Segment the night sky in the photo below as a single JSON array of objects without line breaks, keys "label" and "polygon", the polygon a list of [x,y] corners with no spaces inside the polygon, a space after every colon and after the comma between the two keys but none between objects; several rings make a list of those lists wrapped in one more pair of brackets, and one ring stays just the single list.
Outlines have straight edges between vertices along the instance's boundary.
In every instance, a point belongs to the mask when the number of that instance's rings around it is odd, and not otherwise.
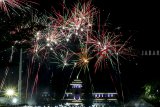
[{"label": "night sky", "polygon": [[[139,96],[143,90],[143,85],[148,82],[155,80],[160,81],[159,75],[160,67],[159,69],[160,57],[158,56],[142,56],[141,54],[142,50],[160,50],[159,43],[159,15],[158,17],[159,10],[157,4],[159,3],[146,1],[145,2],[133,1],[124,2],[112,0],[92,0],[93,5],[100,10],[100,15],[102,23],[106,21],[109,26],[113,28],[120,28],[124,35],[132,36],[130,43],[134,49],[133,53],[137,56],[131,56],[121,60],[120,71],[121,69],[121,80],[123,87],[125,98],[131,98]],[[0,64],[0,84],[4,74],[4,72],[7,66],[9,66],[10,70],[7,77],[5,87],[7,84],[11,84],[11,80],[16,85],[16,79],[9,80],[14,77],[19,78],[15,76],[18,72],[19,50],[20,45],[16,45],[15,53],[13,57],[13,62],[9,64],[9,59],[11,50],[11,46],[13,45],[12,41],[18,39],[24,39],[17,35],[9,35],[8,31],[12,31],[16,25],[22,21],[25,23],[25,21],[30,19],[25,19],[25,17],[20,17],[12,16],[9,19],[8,16],[2,12],[0,12],[0,20],[1,18],[0,27],[0,59],[1,57]],[[52,90],[62,95],[67,84],[76,78],[77,73],[75,72],[70,80],[69,78],[71,71],[69,68],[62,71],[54,65],[50,65],[46,63],[43,63],[39,75],[39,81],[37,86],[39,90],[43,90],[48,89],[51,85]],[[112,74],[115,81],[115,84],[120,91],[119,80],[118,76],[111,67],[110,67],[103,70],[99,70],[99,71],[95,73],[93,68],[90,69],[90,73],[95,90],[96,91],[114,91],[114,84],[110,77],[110,73]],[[33,6],[43,13],[45,9],[48,13],[52,11],[51,7],[53,7],[57,10],[62,10],[60,4],[61,4],[60,0],[39,0],[33,1],[40,4],[33,4]],[[29,54],[24,53],[23,68],[23,77],[24,75],[23,81],[25,81],[27,75],[26,71],[29,57],[27,55]],[[85,81],[88,91],[91,84],[88,82],[90,78],[82,72],[80,76],[80,80]],[[32,28],[28,29],[24,29],[19,35],[23,34],[23,32],[27,32],[29,37],[24,33],[24,38],[29,39],[33,36],[29,32],[32,31]],[[77,1],[70,0],[66,0],[66,4],[68,7],[73,5]],[[43,29],[44,26],[33,26],[39,29]],[[23,46],[25,51],[29,46],[25,44]],[[36,70],[39,67],[35,67]],[[79,69],[74,69],[76,71]],[[7,21],[4,23],[3,21]],[[29,81],[33,81],[32,79]],[[32,74],[35,75],[35,73]]]}]

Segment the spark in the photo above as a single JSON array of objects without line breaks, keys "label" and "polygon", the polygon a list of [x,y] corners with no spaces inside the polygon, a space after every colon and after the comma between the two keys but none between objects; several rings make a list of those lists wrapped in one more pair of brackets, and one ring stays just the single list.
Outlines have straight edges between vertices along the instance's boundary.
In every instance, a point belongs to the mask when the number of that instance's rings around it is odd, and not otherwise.
[{"label": "spark", "polygon": [[93,58],[91,57],[90,56],[90,55],[88,51],[88,49],[82,48],[80,53],[75,54],[78,56],[78,59],[76,64],[78,68],[79,66],[81,71],[83,68],[84,71],[88,70],[89,72],[89,66],[88,68],[89,61]]},{"label": "spark", "polygon": [[[6,13],[7,13],[8,16],[10,16],[10,12],[12,9],[14,13],[15,11],[17,13],[15,9],[16,8],[20,10],[24,10],[24,6],[22,6],[26,4],[27,3],[25,3],[21,0],[0,0],[0,9],[4,11]],[[27,5],[25,6],[28,7]]]},{"label": "spark", "polygon": [[69,64],[70,60],[72,56],[71,52],[70,54],[69,51],[62,51],[58,53],[54,53],[54,57],[52,58],[53,60],[54,61],[50,63],[54,63],[58,64],[58,68],[62,68],[62,70],[66,67],[72,64]]},{"label": "spark", "polygon": [[116,59],[117,61],[117,55],[121,56],[125,55],[129,55],[129,52],[127,47],[126,47],[128,40],[124,42],[122,42],[120,38],[122,36],[120,35],[113,35],[115,34],[110,32],[104,31],[102,31],[102,33],[100,35],[96,36],[89,37],[88,45],[89,44],[90,44],[92,48],[93,46],[93,51],[95,52],[95,56],[97,59],[97,60],[94,66],[95,67],[95,71],[99,68],[105,67],[107,63],[110,63],[112,66],[114,68],[117,62]]}]

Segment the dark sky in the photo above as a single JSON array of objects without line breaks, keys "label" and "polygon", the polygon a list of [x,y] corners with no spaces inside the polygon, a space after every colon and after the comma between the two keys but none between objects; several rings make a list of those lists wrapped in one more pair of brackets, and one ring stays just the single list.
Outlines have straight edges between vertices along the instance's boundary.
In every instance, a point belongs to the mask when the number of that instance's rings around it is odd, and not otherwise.
[{"label": "dark sky", "polygon": [[[144,50],[160,50],[159,43],[159,18],[158,3],[154,2],[144,1],[146,2],[132,1],[124,2],[112,0],[91,0],[93,1],[93,5],[97,7],[100,11],[102,22],[106,20],[108,18],[108,22],[114,27],[121,27],[121,30],[125,33],[123,34],[133,35],[132,39],[132,43],[131,43],[135,49],[135,53],[138,53],[137,57],[132,58],[125,60],[122,61],[122,65],[120,67],[122,73],[121,76],[123,86],[125,95],[128,97],[129,96],[138,95],[142,91],[142,87],[145,83],[150,81],[156,79],[159,81],[158,72],[160,71],[159,66],[158,66],[160,62],[159,61],[160,57],[158,56],[141,56],[141,51]],[[61,71],[60,70],[55,68],[56,67],[51,65],[50,70],[42,67],[40,74],[39,86],[44,88],[48,87],[51,74],[54,72],[53,77],[53,81],[52,86],[53,84],[54,90],[60,90],[59,93],[61,93],[65,90],[63,88],[66,86],[70,73],[67,73],[68,71],[69,70]],[[113,88],[113,83],[114,82],[110,80],[109,72],[107,71],[113,72],[113,70],[109,68],[105,70],[97,73],[91,73],[91,74],[93,81],[94,86],[95,84],[95,89],[100,90],[109,90]],[[60,0],[43,0],[39,1],[37,0],[36,2],[40,3],[38,7],[41,11],[45,9],[49,12],[51,10],[51,6],[55,7],[55,9],[61,9],[61,6],[58,5],[61,3]],[[77,2],[73,2],[73,0],[66,0],[66,5],[71,6]],[[0,53],[1,57],[5,58],[3,57],[8,57],[6,53]],[[1,73],[4,69],[4,66],[2,66],[3,64],[1,66]],[[85,80],[82,73],[81,78]],[[120,87],[119,86],[118,82],[116,82],[117,87]],[[18,62],[16,62],[16,67],[18,64]],[[114,81],[118,81],[119,81],[119,77],[117,80]],[[74,74],[72,80],[75,76]],[[131,60],[132,61],[127,61],[127,60]],[[4,64],[5,66],[8,64]],[[108,88],[108,87],[112,87],[112,88]]]}]

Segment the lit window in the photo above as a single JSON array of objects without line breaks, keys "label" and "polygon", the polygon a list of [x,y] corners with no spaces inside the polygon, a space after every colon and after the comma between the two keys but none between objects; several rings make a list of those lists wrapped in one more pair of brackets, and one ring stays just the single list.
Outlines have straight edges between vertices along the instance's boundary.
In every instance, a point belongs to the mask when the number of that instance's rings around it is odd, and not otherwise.
[{"label": "lit window", "polygon": [[113,97],[113,94],[111,94],[111,97]]},{"label": "lit window", "polygon": [[95,97],[97,97],[97,94],[95,94]]},{"label": "lit window", "polygon": [[108,97],[110,97],[110,94],[108,94]]}]

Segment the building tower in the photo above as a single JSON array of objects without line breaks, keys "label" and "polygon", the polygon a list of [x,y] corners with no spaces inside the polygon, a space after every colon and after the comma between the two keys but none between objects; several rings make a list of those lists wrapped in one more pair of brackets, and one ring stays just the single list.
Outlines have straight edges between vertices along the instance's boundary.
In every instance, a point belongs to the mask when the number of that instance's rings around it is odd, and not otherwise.
[{"label": "building tower", "polygon": [[19,100],[19,104],[23,103],[21,102],[22,100],[21,101],[22,97],[21,99],[22,95],[22,92],[21,94],[22,88],[22,47],[20,50],[20,55],[19,68],[19,74],[18,87],[18,92]]},{"label": "building tower", "polygon": [[73,94],[75,100],[80,100],[82,96],[81,94],[82,92],[82,81],[78,79],[76,79],[69,85],[71,85]]},{"label": "building tower", "polygon": [[66,104],[66,106],[83,106],[83,102],[82,101],[84,100],[83,96],[84,92],[83,94],[82,83],[82,81],[81,80],[77,78],[78,79],[76,79],[69,85],[71,86],[69,92],[68,90],[65,94],[65,99],[64,97]]}]

